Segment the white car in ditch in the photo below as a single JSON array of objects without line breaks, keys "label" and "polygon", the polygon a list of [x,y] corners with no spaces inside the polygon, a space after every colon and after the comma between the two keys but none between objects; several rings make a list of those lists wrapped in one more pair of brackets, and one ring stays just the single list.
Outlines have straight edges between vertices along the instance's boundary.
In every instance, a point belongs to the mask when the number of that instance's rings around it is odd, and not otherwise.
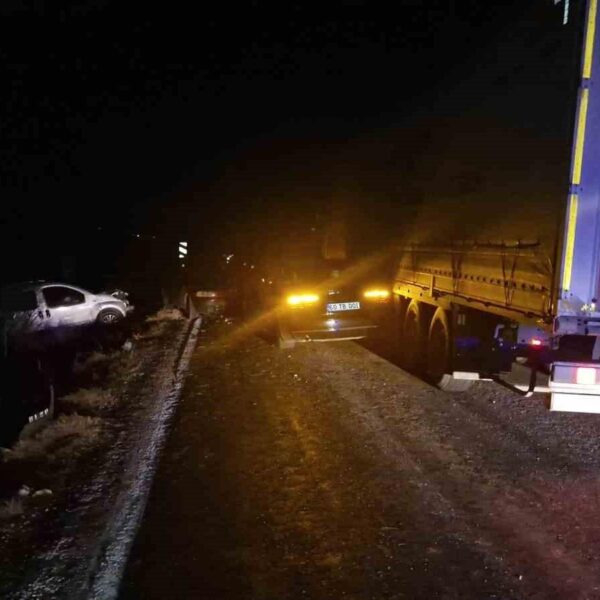
[{"label": "white car in ditch", "polygon": [[38,331],[66,327],[76,327],[94,324],[111,325],[125,318],[133,309],[122,292],[118,296],[106,293],[95,294],[86,290],[69,284],[40,282],[29,282],[9,285],[0,288],[0,313],[8,331]]}]

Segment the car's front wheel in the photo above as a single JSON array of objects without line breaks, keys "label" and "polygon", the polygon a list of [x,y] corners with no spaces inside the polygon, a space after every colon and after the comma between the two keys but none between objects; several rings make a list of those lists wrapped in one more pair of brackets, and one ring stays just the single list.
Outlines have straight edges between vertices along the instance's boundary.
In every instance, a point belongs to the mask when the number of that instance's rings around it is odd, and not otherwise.
[{"label": "car's front wheel", "polygon": [[98,314],[97,321],[103,325],[112,325],[122,320],[123,316],[118,310],[114,309],[104,309]]}]

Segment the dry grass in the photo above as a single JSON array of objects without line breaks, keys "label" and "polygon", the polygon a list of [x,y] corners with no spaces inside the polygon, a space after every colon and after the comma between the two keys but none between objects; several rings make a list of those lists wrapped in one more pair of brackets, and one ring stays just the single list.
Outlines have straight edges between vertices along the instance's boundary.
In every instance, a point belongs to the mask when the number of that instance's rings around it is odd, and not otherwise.
[{"label": "dry grass", "polygon": [[174,323],[185,320],[183,313],[178,308],[165,308],[146,318],[146,323],[147,327],[143,333],[134,334],[134,340],[142,340],[140,339],[150,340],[160,338],[166,335]]},{"label": "dry grass", "polygon": [[[129,351],[119,351],[108,354],[99,352],[95,352],[76,364],[73,370],[78,379],[79,386],[83,388],[111,387],[115,384],[120,385],[123,379],[128,377],[139,360],[133,343]],[[85,391],[69,396],[65,397],[65,405],[82,406],[90,409],[95,408],[104,409],[112,407],[117,401],[113,398],[109,398],[106,392],[103,398],[95,398]],[[137,340],[142,337],[133,335]],[[158,323],[153,326],[161,325]]]},{"label": "dry grass", "polygon": [[164,321],[159,321],[151,322],[147,325],[149,325],[145,331],[140,337],[139,339],[150,340],[155,339],[162,338],[168,335],[169,333],[174,331],[173,326],[179,321],[171,320],[172,321],[166,320]]},{"label": "dry grass", "polygon": [[184,315],[182,313],[179,309],[175,308],[163,308],[153,315],[146,318],[146,322],[152,323],[154,322],[173,321],[177,321],[185,319]]},{"label": "dry grass", "polygon": [[95,387],[93,388],[83,388],[65,396],[60,401],[62,406],[66,408],[72,408],[76,410],[81,410],[87,413],[91,413],[104,411],[114,407],[117,403],[117,399],[112,395],[110,391]]},{"label": "dry grass", "polygon": [[73,369],[76,375],[93,370],[97,368],[106,366],[108,362],[115,356],[99,352],[93,352],[82,361],[75,364]]},{"label": "dry grass", "polygon": [[19,515],[23,514],[24,510],[24,504],[22,499],[18,498],[14,498],[0,504],[0,519],[9,519]]},{"label": "dry grass", "polygon": [[101,419],[74,414],[63,415],[30,437],[20,439],[12,449],[3,451],[5,461],[27,461],[43,459],[60,459],[67,456],[71,457],[95,442],[99,436],[101,427]]}]

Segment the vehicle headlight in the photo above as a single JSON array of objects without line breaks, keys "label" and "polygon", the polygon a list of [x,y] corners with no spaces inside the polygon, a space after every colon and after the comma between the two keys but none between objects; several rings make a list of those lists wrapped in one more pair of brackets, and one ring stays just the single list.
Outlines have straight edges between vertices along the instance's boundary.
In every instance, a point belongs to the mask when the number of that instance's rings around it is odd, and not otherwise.
[{"label": "vehicle headlight", "polygon": [[364,295],[365,299],[383,301],[389,299],[390,295],[390,291],[386,289],[382,288],[374,288],[365,290]]},{"label": "vehicle headlight", "polygon": [[288,306],[294,307],[298,307],[303,306],[314,304],[319,301],[319,295],[312,293],[305,293],[301,294],[292,294],[287,297],[287,302]]}]

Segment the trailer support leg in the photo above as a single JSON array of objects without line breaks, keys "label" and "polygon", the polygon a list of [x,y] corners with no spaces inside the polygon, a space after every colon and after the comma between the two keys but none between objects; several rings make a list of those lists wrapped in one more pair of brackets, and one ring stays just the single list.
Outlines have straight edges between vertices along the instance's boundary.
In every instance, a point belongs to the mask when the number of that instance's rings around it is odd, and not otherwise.
[{"label": "trailer support leg", "polygon": [[537,379],[538,368],[537,364],[534,364],[531,369],[530,377],[528,387],[524,390],[524,386],[517,386],[506,381],[497,376],[492,376],[492,380],[504,387],[514,392],[523,397],[527,398],[532,396],[535,390]]}]

